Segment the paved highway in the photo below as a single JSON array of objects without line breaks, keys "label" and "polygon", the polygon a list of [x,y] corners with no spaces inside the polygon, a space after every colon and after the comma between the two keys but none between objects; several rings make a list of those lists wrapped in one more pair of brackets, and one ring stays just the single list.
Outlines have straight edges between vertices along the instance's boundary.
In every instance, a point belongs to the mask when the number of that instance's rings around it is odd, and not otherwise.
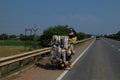
[{"label": "paved highway", "polygon": [[[120,80],[120,41],[117,41],[109,39],[104,38],[100,40],[96,40],[89,49],[85,52],[84,53],[76,63],[73,68],[69,71],[64,71],[61,78],[63,79],[61,80]],[[59,80],[58,78],[57,80]]]}]

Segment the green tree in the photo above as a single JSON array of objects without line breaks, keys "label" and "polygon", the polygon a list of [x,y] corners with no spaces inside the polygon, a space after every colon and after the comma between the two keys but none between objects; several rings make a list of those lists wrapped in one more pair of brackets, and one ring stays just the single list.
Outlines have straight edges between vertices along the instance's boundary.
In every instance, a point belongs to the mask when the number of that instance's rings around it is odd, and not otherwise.
[{"label": "green tree", "polygon": [[117,36],[117,40],[120,40],[120,31],[118,31],[116,35]]},{"label": "green tree", "polygon": [[14,35],[10,35],[9,38],[16,38],[18,36]]},{"label": "green tree", "polygon": [[120,35],[120,31],[118,31],[116,35]]},{"label": "green tree", "polygon": [[87,37],[85,33],[81,32],[77,32],[77,39],[80,40],[85,39]]},{"label": "green tree", "polygon": [[8,35],[4,33],[0,35],[0,39],[3,40],[7,40],[8,39]]},{"label": "green tree", "polygon": [[19,37],[16,35],[9,35],[9,40],[19,40]]},{"label": "green tree", "polygon": [[24,34],[20,34],[19,36],[21,41],[24,41],[25,39],[25,35]]},{"label": "green tree", "polygon": [[58,26],[54,26],[47,29],[42,33],[44,34],[40,36],[40,45],[42,45],[44,47],[48,46],[48,44],[49,44],[51,40],[53,35],[68,35],[68,25],[56,25]]}]

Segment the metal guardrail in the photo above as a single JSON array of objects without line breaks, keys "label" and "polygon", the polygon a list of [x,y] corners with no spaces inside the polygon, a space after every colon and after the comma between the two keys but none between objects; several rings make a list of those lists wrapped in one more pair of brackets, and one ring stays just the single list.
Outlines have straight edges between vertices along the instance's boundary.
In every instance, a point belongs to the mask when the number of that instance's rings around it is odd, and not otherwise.
[{"label": "metal guardrail", "polygon": [[24,53],[20,54],[7,57],[3,58],[0,59],[0,77],[2,77],[6,74],[8,74],[12,71],[16,70],[17,68],[21,68],[22,67],[26,65],[24,64],[27,64],[31,62],[36,62],[41,56],[39,55],[46,55],[44,54],[50,52],[50,48],[52,47],[47,47],[49,48],[45,48],[37,50]]},{"label": "metal guardrail", "polygon": [[[49,48],[45,48],[37,50],[24,53],[20,54],[7,57],[3,58],[0,59],[0,78],[6,74],[9,74],[10,72],[22,67],[26,64],[28,64],[30,62],[37,62],[38,60],[41,56],[42,55],[51,51],[50,50],[51,47],[47,47]],[[75,44],[84,42],[90,40],[91,38],[87,39],[86,39],[75,42]]]},{"label": "metal guardrail", "polygon": [[33,57],[37,55],[42,55],[40,54],[46,53],[50,51],[50,46],[49,48],[45,48],[33,51],[20,54],[7,57],[3,58],[0,59],[0,67],[14,62],[22,60],[28,58]]}]

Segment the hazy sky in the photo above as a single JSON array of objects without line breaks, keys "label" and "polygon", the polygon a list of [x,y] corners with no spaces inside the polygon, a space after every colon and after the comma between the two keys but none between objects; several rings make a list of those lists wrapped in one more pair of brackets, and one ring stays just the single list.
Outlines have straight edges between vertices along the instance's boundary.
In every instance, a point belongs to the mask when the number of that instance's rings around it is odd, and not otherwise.
[{"label": "hazy sky", "polygon": [[78,32],[82,32],[94,34],[109,33],[115,33],[119,31],[120,29],[120,0],[0,0],[0,35],[1,33],[14,34],[19,34],[24,33],[25,28],[31,28],[36,24],[39,29],[38,32],[38,34],[43,33],[41,32],[51,26],[60,25],[68,25],[72,27]]}]

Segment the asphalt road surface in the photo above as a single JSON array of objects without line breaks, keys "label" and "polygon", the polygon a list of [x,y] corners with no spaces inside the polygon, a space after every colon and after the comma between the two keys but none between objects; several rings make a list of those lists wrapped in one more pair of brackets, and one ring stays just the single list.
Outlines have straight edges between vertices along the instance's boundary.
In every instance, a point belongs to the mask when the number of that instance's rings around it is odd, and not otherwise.
[{"label": "asphalt road surface", "polygon": [[102,38],[101,40],[96,40],[86,52],[80,58],[76,63],[72,69],[68,71],[63,73],[64,77],[63,75],[62,80],[120,80],[120,41],[111,40],[111,39]]}]

